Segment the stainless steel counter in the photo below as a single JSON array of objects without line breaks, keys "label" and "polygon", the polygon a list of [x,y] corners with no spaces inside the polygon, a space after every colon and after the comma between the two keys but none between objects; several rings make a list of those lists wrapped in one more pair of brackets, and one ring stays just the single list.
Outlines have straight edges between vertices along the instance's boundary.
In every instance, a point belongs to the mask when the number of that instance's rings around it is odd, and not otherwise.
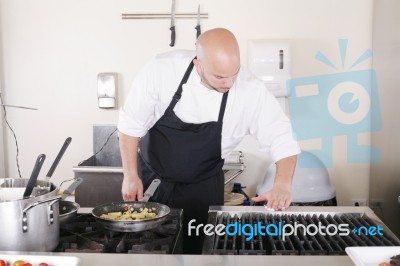
[{"label": "stainless steel counter", "polygon": [[[249,256],[251,255],[170,255],[148,254],[117,254],[95,253],[60,253],[48,252],[44,253],[30,252],[4,252],[0,251],[0,260],[2,255],[12,254],[20,256],[22,260],[24,255],[28,255],[41,256],[46,257],[50,256],[55,258],[64,256],[71,256],[79,259],[82,266],[103,265],[144,265],[148,266],[157,265],[189,265],[193,266],[218,265],[249,265],[253,266],[278,265],[322,265],[326,266],[335,265],[354,265],[351,259],[347,255],[336,256],[332,255],[326,256],[299,256],[257,255]],[[290,207],[285,211],[279,212],[280,214],[289,213],[301,213],[305,211],[312,213],[318,213],[322,212],[326,214],[345,213],[364,213],[378,223],[382,225],[389,234],[392,234],[388,228],[377,217],[369,207],[348,207],[342,206],[340,207]],[[263,207],[225,207],[220,206],[211,208],[215,211],[255,211],[264,210]],[[79,213],[90,213],[93,208],[80,208]],[[55,264],[52,266],[61,266],[66,264]]]},{"label": "stainless steel counter", "polygon": [[229,266],[236,265],[240,266],[247,265],[255,266],[276,265],[296,265],[300,266],[305,265],[307,266],[312,265],[337,266],[354,265],[348,256],[280,256],[236,256],[194,255],[130,255],[128,254],[120,256],[103,254],[98,255],[90,254],[81,254],[77,255],[82,259],[82,266],[97,265],[95,264],[106,265],[125,265],[131,262],[137,265],[144,265],[148,266],[157,265],[189,265],[194,266],[225,265]]},{"label": "stainless steel counter", "polygon": [[240,266],[245,265],[257,266],[274,265],[296,265],[300,266],[305,265],[314,265],[335,266],[340,265],[344,266],[349,265],[354,265],[351,259],[347,256],[234,256],[226,255],[222,256],[218,255],[158,255],[150,254],[146,255],[142,254],[122,254],[68,253],[28,253],[0,252],[0,258],[2,254],[20,254],[22,259],[24,254],[39,256],[71,256],[79,258],[81,266],[106,265],[143,265],[150,266],[169,265],[173,266],[178,265],[204,266],[215,265],[236,265]]}]

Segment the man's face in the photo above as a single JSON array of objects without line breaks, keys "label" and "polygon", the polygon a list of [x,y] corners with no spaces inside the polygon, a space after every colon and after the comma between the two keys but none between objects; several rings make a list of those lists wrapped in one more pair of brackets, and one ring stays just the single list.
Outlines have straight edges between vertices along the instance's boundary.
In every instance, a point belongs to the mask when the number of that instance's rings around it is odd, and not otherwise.
[{"label": "man's face", "polygon": [[221,93],[225,93],[232,87],[236,80],[240,69],[240,65],[238,66],[231,66],[223,69],[222,71],[217,68],[210,66],[205,65],[198,61],[197,70],[201,78],[201,81],[203,85],[210,89],[213,89]]}]

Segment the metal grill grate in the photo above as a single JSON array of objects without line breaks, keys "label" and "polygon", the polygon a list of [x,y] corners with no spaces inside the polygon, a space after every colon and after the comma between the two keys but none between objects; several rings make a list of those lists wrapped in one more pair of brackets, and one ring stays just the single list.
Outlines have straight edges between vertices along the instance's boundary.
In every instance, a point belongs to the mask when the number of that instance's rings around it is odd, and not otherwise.
[{"label": "metal grill grate", "polygon": [[330,215],[291,214],[279,215],[252,212],[238,214],[220,213],[216,218],[216,224],[222,224],[227,225],[236,222],[241,225],[249,224],[253,225],[259,222],[264,226],[282,223],[282,225],[289,224],[294,225],[295,223],[304,225],[306,227],[312,224],[316,226],[320,224],[326,227],[330,225],[348,224],[349,235],[342,235],[337,234],[333,235],[316,233],[315,235],[305,234],[300,227],[296,235],[286,236],[284,240],[280,235],[275,236],[255,234],[252,239],[246,241],[247,235],[239,234],[230,235],[226,234],[221,236],[215,234],[211,250],[206,250],[202,253],[225,255],[346,255],[345,248],[351,246],[393,246],[400,245],[400,241],[390,236],[383,230],[383,235],[365,235],[364,230],[360,230],[360,235],[350,231],[354,228],[377,226],[369,217],[363,214],[353,213]]}]

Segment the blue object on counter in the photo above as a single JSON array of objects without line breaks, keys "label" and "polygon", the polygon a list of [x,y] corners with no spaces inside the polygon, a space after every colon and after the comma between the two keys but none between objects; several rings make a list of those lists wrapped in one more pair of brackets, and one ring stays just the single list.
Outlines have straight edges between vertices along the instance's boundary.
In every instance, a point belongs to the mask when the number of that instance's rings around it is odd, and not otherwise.
[{"label": "blue object on counter", "polygon": [[241,183],[235,183],[234,182],[233,187],[231,192],[235,193],[239,193],[245,196],[245,201],[249,201],[249,197],[242,189],[242,188],[246,188],[241,185]]},{"label": "blue object on counter", "polygon": [[250,201],[246,200],[243,201],[243,206],[250,206]]},{"label": "blue object on counter", "polygon": [[234,183],[233,185],[232,192],[235,193],[239,193],[243,190],[241,189],[246,187],[242,187],[241,184],[242,183]]}]

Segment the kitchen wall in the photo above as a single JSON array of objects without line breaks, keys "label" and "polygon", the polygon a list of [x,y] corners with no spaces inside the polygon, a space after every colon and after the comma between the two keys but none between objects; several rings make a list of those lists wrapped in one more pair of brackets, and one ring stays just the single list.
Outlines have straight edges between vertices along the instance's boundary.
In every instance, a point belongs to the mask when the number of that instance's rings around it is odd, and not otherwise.
[{"label": "kitchen wall", "polygon": [[[34,1],[14,0],[1,0],[1,41],[2,53],[1,86],[7,103],[36,107],[38,111],[8,109],[7,117],[18,138],[19,160],[21,176],[27,178],[30,174],[37,156],[41,153],[48,155],[43,167],[42,176],[46,173],[65,139],[70,135],[73,140],[52,179],[56,184],[73,177],[72,167],[92,155],[92,124],[117,124],[118,110],[98,109],[96,89],[97,74],[101,72],[118,72],[118,106],[122,104],[129,90],[130,85],[139,69],[156,53],[182,48],[194,49],[196,20],[177,19],[176,23],[177,33],[175,48],[169,47],[170,37],[169,20],[121,20],[121,13],[140,13],[169,12],[171,2],[158,0],[38,0]],[[195,12],[200,3],[203,12],[209,13],[209,18],[201,21],[203,31],[215,27],[227,27],[236,34],[242,51],[242,62],[246,66],[247,56],[247,41],[253,39],[290,39],[292,47],[292,76],[298,77],[337,73],[338,71],[315,60],[315,54],[320,51],[336,63],[340,61],[338,39],[349,39],[347,53],[349,61],[355,61],[360,54],[371,47],[373,0],[302,0],[227,0],[211,1],[177,0],[177,12]],[[339,204],[350,204],[351,199],[367,199],[369,195],[369,185],[370,167],[368,163],[351,164],[347,162],[346,136],[333,137],[333,166],[329,168],[332,183],[336,187]],[[247,192],[253,196],[257,184],[262,181],[271,158],[257,151],[256,141],[249,136],[239,147],[245,154],[246,171],[237,179],[248,187]],[[17,178],[18,174],[15,158],[16,149],[12,135],[3,122],[4,142],[5,176]],[[370,134],[362,134],[359,139],[364,143],[370,143]],[[357,67],[363,69],[371,68],[371,60],[367,60]],[[302,147],[307,150],[315,144],[310,142],[301,142]]]},{"label": "kitchen wall", "polygon": [[[4,156],[5,156],[3,140],[4,139],[3,135],[3,131],[4,130],[0,130],[0,176],[3,177],[5,176],[5,171]],[[2,126],[3,124],[3,119],[1,115],[0,122]],[[0,129],[2,129],[2,127],[0,127]]]},{"label": "kitchen wall", "polygon": [[[4,146],[3,139],[4,141],[3,122],[3,110],[1,111],[0,120],[0,177],[4,177],[5,175],[5,168],[4,159],[5,155]],[[0,53],[0,73],[3,73],[3,66],[2,53]],[[1,94],[3,90],[2,87],[3,83],[1,81],[1,75],[0,77],[0,94]],[[2,51],[2,42],[0,42],[0,51]],[[0,32],[0,40],[2,40],[2,35]],[[1,19],[0,22],[0,28],[2,28],[1,25]],[[0,8],[1,10],[1,5]]]},{"label": "kitchen wall", "polygon": [[381,150],[383,159],[380,163],[371,165],[370,194],[371,206],[380,218],[400,237],[400,205],[398,201],[398,196],[400,196],[400,167],[399,163],[400,153],[400,143],[397,138],[400,134],[400,126],[398,113],[398,99],[400,99],[400,91],[399,89],[400,79],[399,75],[400,71],[400,36],[398,33],[400,2],[393,0],[379,0],[374,2],[373,46],[374,57],[373,60],[373,67],[376,71],[378,80],[380,102],[385,103],[380,106],[383,128],[372,135],[372,144]]}]

